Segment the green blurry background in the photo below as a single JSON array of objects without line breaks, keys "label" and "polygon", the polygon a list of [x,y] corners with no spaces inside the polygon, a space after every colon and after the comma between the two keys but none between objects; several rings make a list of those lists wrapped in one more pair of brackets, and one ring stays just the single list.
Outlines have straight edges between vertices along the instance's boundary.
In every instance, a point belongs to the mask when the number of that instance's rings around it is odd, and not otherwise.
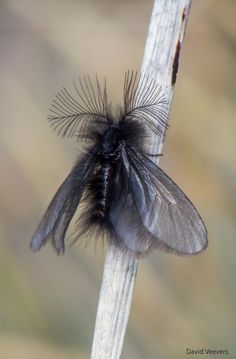
[{"label": "green blurry background", "polygon": [[[51,99],[63,85],[69,88],[78,75],[97,73],[109,77],[111,98],[116,102],[120,98],[125,69],[140,69],[152,4],[150,0],[117,1],[105,0],[84,1],[56,0],[8,0],[0,2],[0,87],[1,91],[0,172],[0,359],[31,358],[61,359],[88,358],[91,344],[105,251],[100,245],[84,248],[78,244],[67,248],[64,256],[57,257],[49,245],[37,254],[30,253],[29,244],[31,236],[54,193],[69,171],[78,153],[78,146],[75,142],[58,138],[49,127],[46,118]],[[124,346],[123,358],[133,359],[184,358],[186,349],[208,348],[229,349],[228,358],[236,358],[236,323],[235,312],[236,292],[235,239],[236,227],[236,100],[236,3],[232,0],[194,0],[191,10],[170,117],[170,124],[161,165],[195,203],[206,223],[209,234],[209,247],[206,252],[193,258],[182,258],[156,251],[140,263],[129,324]]]}]

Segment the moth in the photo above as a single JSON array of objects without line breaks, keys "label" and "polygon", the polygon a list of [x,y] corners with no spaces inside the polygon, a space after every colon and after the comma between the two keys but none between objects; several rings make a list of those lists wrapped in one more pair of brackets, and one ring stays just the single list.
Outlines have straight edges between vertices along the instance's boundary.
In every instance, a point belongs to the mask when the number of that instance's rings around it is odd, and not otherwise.
[{"label": "moth", "polygon": [[79,216],[74,226],[75,239],[94,236],[106,239],[108,244],[112,244],[125,251],[129,251],[139,256],[143,256],[155,248],[181,255],[192,255],[203,251],[207,246],[207,233],[206,228],[196,208],[179,187],[154,162],[147,150],[151,132],[163,140],[167,127],[167,103],[161,89],[156,82],[149,77],[132,72],[126,72],[123,91],[123,105],[114,109],[108,99],[106,81],[101,85],[98,79],[91,81],[90,77],[85,77],[74,84],[74,96],[65,88],[58,92],[52,103],[48,120],[55,131],[64,137],[73,137],[86,144],[86,151],[81,155],[53,198],[31,240],[32,251],[37,251],[50,240],[57,254],[63,253],[65,248],[65,238],[71,221],[79,206]]}]

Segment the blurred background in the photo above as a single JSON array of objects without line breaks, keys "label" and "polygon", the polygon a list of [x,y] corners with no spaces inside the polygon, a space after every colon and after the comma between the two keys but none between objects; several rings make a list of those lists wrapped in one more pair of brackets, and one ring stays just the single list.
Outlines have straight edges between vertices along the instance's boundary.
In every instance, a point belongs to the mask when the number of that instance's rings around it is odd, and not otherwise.
[{"label": "blurred background", "polygon": [[[57,257],[49,244],[35,255],[29,249],[30,238],[56,190],[68,173],[77,156],[78,146],[75,142],[57,137],[46,121],[51,99],[63,85],[70,89],[73,80],[86,73],[108,76],[111,98],[115,101],[120,100],[124,73],[128,69],[140,69],[152,6],[152,0],[95,0],[91,1],[49,0],[8,0],[0,2],[0,94],[1,117],[0,146],[0,359],[30,358],[60,359],[89,358],[105,253],[101,245],[84,247],[77,243],[71,247],[67,245],[65,256]],[[228,349],[228,358],[236,358],[236,320],[235,313],[236,291],[235,239],[236,229],[236,100],[236,3],[232,0],[194,0],[192,7],[183,48],[170,118],[170,127],[166,140],[161,166],[179,185],[193,201],[204,219],[209,233],[209,247],[206,252],[193,258],[184,258],[155,251],[140,263],[127,333],[122,357],[130,359],[185,358],[187,348]]]}]

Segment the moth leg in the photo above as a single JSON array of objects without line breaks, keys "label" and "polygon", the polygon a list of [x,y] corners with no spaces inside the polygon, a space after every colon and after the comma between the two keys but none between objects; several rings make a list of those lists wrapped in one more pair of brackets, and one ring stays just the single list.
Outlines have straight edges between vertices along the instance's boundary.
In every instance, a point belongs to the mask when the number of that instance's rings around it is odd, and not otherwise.
[{"label": "moth leg", "polygon": [[144,153],[145,155],[154,157],[158,157],[163,156],[163,153],[157,154],[153,154],[145,152]]}]

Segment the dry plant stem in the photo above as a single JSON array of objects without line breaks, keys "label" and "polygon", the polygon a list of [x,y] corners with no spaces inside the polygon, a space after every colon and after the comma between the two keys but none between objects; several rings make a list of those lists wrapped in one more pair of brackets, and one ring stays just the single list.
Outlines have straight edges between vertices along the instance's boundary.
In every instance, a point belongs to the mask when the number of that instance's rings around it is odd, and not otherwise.
[{"label": "dry plant stem", "polygon": [[[141,72],[152,77],[161,87],[168,102],[168,112],[169,112],[173,94],[174,87],[177,77],[179,57],[182,46],[189,13],[191,4],[191,0],[155,0],[148,33]],[[161,153],[164,139],[161,140],[158,136],[153,135],[151,139],[150,148],[150,153]],[[160,157],[157,157],[156,163],[158,163]]]},{"label": "dry plant stem", "polygon": [[[121,252],[120,250],[109,246],[106,256],[102,283],[99,300],[92,350],[91,359],[116,359],[120,358],[131,305],[132,296],[138,265],[138,260],[134,255]],[[152,76],[162,88],[168,101],[168,109],[170,108],[178,67],[179,56],[190,7],[191,0],[155,0],[147,40],[141,72]],[[160,153],[162,149],[163,143],[157,136],[152,136],[150,146],[150,153]]]},{"label": "dry plant stem", "polygon": [[93,344],[91,358],[94,359],[115,359],[120,357],[129,314],[132,296],[138,264],[137,258],[131,254],[122,252],[118,249],[114,247],[110,247],[106,255],[103,277],[100,293]]}]

